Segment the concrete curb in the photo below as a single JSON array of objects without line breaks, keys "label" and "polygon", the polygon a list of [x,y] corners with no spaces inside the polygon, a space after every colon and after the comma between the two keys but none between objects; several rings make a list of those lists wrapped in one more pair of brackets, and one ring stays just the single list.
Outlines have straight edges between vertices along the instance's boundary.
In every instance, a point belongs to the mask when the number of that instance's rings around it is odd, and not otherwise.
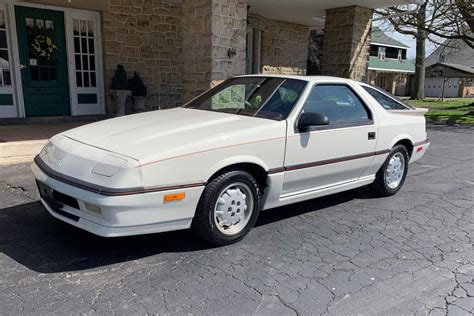
[{"label": "concrete curb", "polygon": [[0,165],[7,165],[19,163],[31,162],[33,159],[41,150],[47,142],[47,138],[42,140],[24,141],[17,141],[4,143],[0,143]]}]

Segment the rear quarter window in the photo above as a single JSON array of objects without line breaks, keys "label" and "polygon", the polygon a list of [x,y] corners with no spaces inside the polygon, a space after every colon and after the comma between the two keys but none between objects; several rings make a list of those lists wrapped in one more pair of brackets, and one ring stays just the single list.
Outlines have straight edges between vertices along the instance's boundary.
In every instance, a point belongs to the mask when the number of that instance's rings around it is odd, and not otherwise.
[{"label": "rear quarter window", "polygon": [[362,87],[385,109],[388,110],[407,110],[412,109],[411,107],[399,101],[394,97],[392,97],[385,93],[380,91],[377,89],[367,86],[363,85]]}]

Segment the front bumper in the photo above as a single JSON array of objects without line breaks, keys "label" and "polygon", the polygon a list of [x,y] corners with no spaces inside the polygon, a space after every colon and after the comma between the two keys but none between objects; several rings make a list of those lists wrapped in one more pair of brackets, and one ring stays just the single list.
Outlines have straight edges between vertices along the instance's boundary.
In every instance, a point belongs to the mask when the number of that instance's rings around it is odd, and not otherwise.
[{"label": "front bumper", "polygon": [[[38,182],[44,184],[61,197],[66,199],[66,203],[61,199],[60,203],[48,196],[43,196],[41,201],[51,215],[67,223],[97,235],[105,237],[116,237],[164,232],[189,228],[201,195],[204,190],[204,186],[165,191],[119,196],[106,196],[85,190],[60,181],[49,176],[34,163],[32,169]],[[178,192],[185,192],[185,200],[174,202],[164,203],[164,195]],[[68,203],[68,197],[77,202]]]}]

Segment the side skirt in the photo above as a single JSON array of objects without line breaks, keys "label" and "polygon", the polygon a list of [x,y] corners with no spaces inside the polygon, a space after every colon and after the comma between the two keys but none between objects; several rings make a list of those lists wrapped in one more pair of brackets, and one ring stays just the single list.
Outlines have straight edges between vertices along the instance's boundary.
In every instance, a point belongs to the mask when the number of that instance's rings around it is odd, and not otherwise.
[{"label": "side skirt", "polygon": [[346,182],[328,187],[311,190],[307,190],[300,192],[291,193],[291,194],[280,195],[283,183],[284,173],[278,173],[280,174],[269,175],[267,192],[264,198],[264,203],[263,210],[274,208],[286,205],[304,201],[345,191],[371,184],[375,179],[375,175],[367,176],[354,181]]}]

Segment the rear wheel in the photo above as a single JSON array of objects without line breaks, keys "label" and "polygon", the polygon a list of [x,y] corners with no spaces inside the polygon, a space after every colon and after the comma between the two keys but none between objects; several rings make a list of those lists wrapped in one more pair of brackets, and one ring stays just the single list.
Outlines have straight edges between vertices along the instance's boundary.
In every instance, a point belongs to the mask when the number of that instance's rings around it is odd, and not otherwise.
[{"label": "rear wheel", "polygon": [[379,196],[391,196],[396,194],[401,188],[405,181],[408,169],[409,155],[405,146],[401,145],[396,145],[392,150],[384,163],[377,173],[375,180],[371,187]]},{"label": "rear wheel", "polygon": [[240,170],[233,170],[222,174],[210,182],[205,189],[198,205],[192,225],[192,229],[202,238],[216,245],[224,245],[236,242],[243,238],[250,230],[254,225],[259,215],[261,202],[261,195],[259,187],[254,177],[246,171]]}]

